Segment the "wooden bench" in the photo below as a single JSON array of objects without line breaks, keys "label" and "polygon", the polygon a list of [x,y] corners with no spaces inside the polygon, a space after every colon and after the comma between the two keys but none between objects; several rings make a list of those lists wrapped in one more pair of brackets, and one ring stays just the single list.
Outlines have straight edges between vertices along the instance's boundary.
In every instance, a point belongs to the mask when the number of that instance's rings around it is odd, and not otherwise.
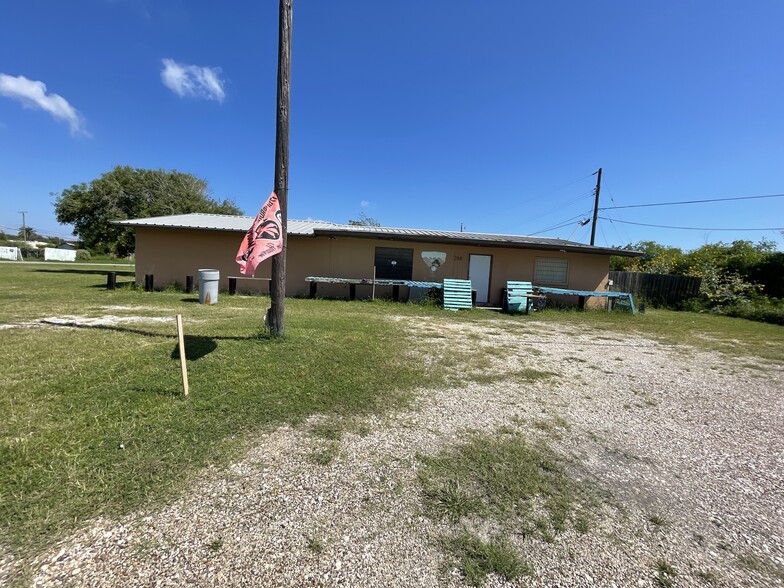
[{"label": "wooden bench", "polygon": [[560,288],[538,286],[536,289],[540,292],[545,293],[561,295],[566,295],[582,297],[602,297],[610,299],[616,302],[621,301],[622,305],[628,304],[632,314],[636,314],[636,309],[634,303],[632,293],[609,291],[593,291],[566,289]]},{"label": "wooden bench", "polygon": [[470,280],[448,279],[444,279],[443,284],[443,299],[444,309],[456,311],[459,309],[472,309],[472,284]]},{"label": "wooden bench", "polygon": [[531,282],[515,281],[507,281],[506,294],[507,312],[514,313],[522,312],[528,314],[533,302],[533,286]]}]

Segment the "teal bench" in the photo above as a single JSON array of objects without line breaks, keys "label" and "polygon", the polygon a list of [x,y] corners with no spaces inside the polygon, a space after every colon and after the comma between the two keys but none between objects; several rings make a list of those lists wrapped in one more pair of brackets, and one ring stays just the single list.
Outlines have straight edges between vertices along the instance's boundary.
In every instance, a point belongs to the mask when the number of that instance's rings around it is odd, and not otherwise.
[{"label": "teal bench", "polygon": [[443,284],[443,301],[444,309],[456,311],[460,309],[472,309],[472,284],[470,280],[448,279],[444,279]]},{"label": "teal bench", "polygon": [[533,303],[532,297],[533,295],[533,286],[531,282],[515,281],[507,281],[506,294],[507,311],[510,313],[516,313],[523,312],[527,315]]}]

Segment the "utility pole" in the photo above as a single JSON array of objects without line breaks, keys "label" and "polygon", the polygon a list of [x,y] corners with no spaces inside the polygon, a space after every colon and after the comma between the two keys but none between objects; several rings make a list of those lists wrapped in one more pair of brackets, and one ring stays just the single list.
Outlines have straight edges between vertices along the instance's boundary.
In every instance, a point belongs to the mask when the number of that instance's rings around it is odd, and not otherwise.
[{"label": "utility pole", "polygon": [[268,316],[268,323],[271,333],[275,336],[284,336],[284,306],[286,287],[287,219],[287,201],[289,158],[289,133],[291,57],[292,11],[292,0],[279,0],[279,37],[278,52],[276,138],[274,190],[278,198],[281,215],[283,250],[272,258],[270,290],[271,306]]},{"label": "utility pole", "polygon": [[593,215],[591,234],[590,245],[594,246],[595,240],[596,226],[597,222],[599,203],[599,199],[601,183],[602,172],[602,168],[599,168],[597,172],[595,172],[598,176],[595,191],[595,203]]},{"label": "utility pole", "polygon": [[23,239],[25,243],[26,245],[27,243],[26,222],[25,217],[25,216],[28,211],[20,211],[18,212],[22,215],[23,223]]}]

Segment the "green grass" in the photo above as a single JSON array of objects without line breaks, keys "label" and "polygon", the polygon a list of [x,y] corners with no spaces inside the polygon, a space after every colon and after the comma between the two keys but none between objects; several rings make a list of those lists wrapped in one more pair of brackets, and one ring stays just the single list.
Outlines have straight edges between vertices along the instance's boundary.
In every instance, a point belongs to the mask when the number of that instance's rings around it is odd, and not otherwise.
[{"label": "green grass", "polygon": [[508,581],[513,580],[522,575],[531,575],[531,567],[511,548],[506,540],[502,538],[494,538],[486,541],[470,533],[464,531],[454,536],[442,539],[443,548],[454,557],[457,567],[467,583],[473,586],[482,586],[488,574],[493,573]]},{"label": "green grass", "polygon": [[[438,385],[437,372],[427,372],[407,355],[403,326],[383,319],[391,305],[287,299],[286,337],[276,341],[263,334],[262,317],[269,304],[268,298],[221,296],[217,305],[207,307],[194,303],[197,297],[176,292],[146,293],[130,288],[105,291],[105,271],[91,268],[1,265],[0,270],[0,323],[16,323],[60,316],[171,316],[167,323],[140,322],[77,328],[53,327],[2,329],[0,415],[0,540],[23,555],[41,549],[91,517],[123,515],[143,505],[157,505],[177,495],[192,474],[207,464],[222,464],[238,454],[257,431],[284,423],[297,424],[314,414],[334,415],[339,418],[382,412],[405,405],[418,385]],[[191,396],[182,397],[174,315],[183,314]],[[329,463],[337,453],[338,441],[330,441],[312,458],[318,463]],[[315,425],[313,434],[322,438],[339,437],[339,425]]]}]

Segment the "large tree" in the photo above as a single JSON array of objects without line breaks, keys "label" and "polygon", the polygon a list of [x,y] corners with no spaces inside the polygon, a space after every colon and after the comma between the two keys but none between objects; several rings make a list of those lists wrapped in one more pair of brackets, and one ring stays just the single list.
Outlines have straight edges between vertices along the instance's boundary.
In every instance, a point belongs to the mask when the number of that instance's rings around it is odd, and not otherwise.
[{"label": "large tree", "polygon": [[210,197],[206,181],[190,174],[173,171],[140,169],[127,166],[119,166],[88,183],[76,184],[62,191],[56,198],[55,209],[58,222],[73,225],[75,233],[87,248],[126,257],[135,250],[135,235],[133,229],[115,225],[110,221],[198,212],[222,214],[242,214],[241,210],[230,200],[216,201]]}]

